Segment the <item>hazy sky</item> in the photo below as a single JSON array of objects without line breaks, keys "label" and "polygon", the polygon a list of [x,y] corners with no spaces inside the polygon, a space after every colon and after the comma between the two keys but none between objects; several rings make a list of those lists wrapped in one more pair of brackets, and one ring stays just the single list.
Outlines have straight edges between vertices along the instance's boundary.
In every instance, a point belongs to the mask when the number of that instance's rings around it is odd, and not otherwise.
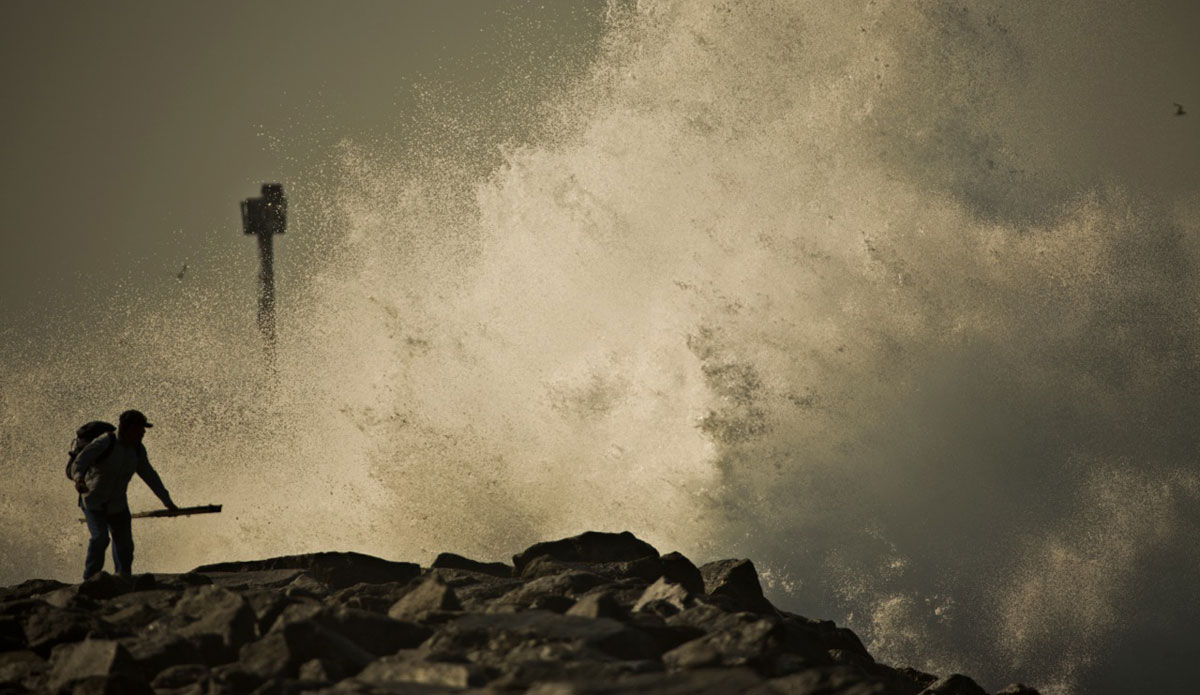
[{"label": "hazy sky", "polygon": [[172,276],[190,259],[192,273],[205,273],[195,259],[213,244],[243,245],[252,293],[255,251],[240,235],[239,200],[257,193],[260,182],[312,178],[342,138],[393,144],[409,136],[416,89],[436,89],[464,96],[463,107],[481,109],[463,116],[493,123],[506,118],[497,91],[521,86],[523,104],[552,88],[573,66],[585,65],[600,30],[602,2],[359,2],[49,3],[16,1],[0,5],[0,70],[5,104],[0,119],[4,131],[0,199],[5,218],[0,269],[0,311],[7,326],[18,317],[36,322],[45,307],[102,300],[124,273]]}]

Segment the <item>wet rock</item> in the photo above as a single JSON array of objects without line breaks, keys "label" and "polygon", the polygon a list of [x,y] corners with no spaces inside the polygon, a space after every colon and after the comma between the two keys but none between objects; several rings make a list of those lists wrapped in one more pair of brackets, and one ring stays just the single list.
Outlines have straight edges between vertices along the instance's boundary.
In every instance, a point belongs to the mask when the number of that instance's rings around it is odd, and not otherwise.
[{"label": "wet rock", "polygon": [[513,567],[500,562],[481,562],[469,559],[453,553],[440,553],[430,567],[434,568],[457,569],[503,578],[511,578],[515,572]]},{"label": "wet rock", "polygon": [[764,597],[757,572],[752,562],[746,559],[729,559],[707,563],[699,568],[704,581],[706,593],[711,597],[728,599],[736,609],[769,614],[776,612],[774,608]]},{"label": "wet rock", "polygon": [[179,626],[178,633],[192,640],[205,656],[206,664],[220,664],[235,659],[240,648],[255,638],[258,632],[256,617],[244,599],[236,593],[218,586],[203,586],[187,589],[172,611],[172,623]]},{"label": "wet rock", "polygon": [[387,615],[396,620],[419,621],[424,614],[442,611],[459,611],[463,609],[454,591],[438,575],[429,575],[390,607]]},{"label": "wet rock", "polygon": [[646,557],[658,557],[658,551],[647,543],[636,538],[632,533],[627,531],[619,533],[587,532],[573,537],[535,544],[513,557],[514,572],[521,575],[524,569],[534,558],[546,556],[556,560],[571,562],[601,563],[631,561]]},{"label": "wet rock", "polygon": [[303,571],[318,581],[335,590],[343,589],[359,583],[409,582],[420,574],[420,567],[414,563],[389,561],[368,555],[351,552],[322,552],[310,554],[278,557],[255,561],[220,563],[200,567],[193,571],[202,573],[221,572],[239,572],[290,569]]},{"label": "wet rock", "polygon": [[968,677],[960,674],[953,674],[938,681],[921,691],[920,695],[987,695],[986,691]]},{"label": "wet rock", "polygon": [[50,690],[55,691],[60,690],[76,681],[97,677],[102,681],[119,674],[141,681],[141,674],[129,652],[118,641],[87,639],[79,642],[61,645],[55,648],[51,657],[47,685]]}]

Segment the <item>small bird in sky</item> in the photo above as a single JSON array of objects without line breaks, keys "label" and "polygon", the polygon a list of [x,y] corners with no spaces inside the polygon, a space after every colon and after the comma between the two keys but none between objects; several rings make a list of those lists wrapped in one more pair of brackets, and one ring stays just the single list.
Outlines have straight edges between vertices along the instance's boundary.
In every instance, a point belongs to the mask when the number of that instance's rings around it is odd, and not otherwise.
[{"label": "small bird in sky", "polygon": [[1187,114],[1187,113],[1184,109],[1183,105],[1177,103],[1173,104],[1176,108],[1175,116],[1183,116]]},{"label": "small bird in sky", "polygon": [[176,276],[177,280],[182,281],[186,272],[189,266],[185,263],[182,268]]}]

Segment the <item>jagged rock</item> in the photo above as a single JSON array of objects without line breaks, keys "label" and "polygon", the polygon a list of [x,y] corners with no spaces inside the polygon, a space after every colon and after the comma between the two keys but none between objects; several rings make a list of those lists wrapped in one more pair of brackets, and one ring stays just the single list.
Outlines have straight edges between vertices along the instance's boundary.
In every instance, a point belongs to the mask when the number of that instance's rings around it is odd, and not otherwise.
[{"label": "jagged rock", "polygon": [[666,622],[661,616],[650,613],[640,613],[632,616],[630,623],[634,627],[648,635],[654,640],[660,653],[666,653],[686,643],[706,635],[705,630],[684,624],[674,624]]},{"label": "jagged rock", "polygon": [[0,616],[0,652],[20,649],[24,646],[26,641],[23,629],[21,623],[17,618],[10,616]]},{"label": "jagged rock", "polygon": [[760,613],[774,613],[775,609],[764,597],[756,569],[751,561],[746,559],[730,559],[707,563],[699,568],[704,581],[706,593],[711,597],[728,599],[737,609]]},{"label": "jagged rock", "polygon": [[233,591],[238,591],[272,589],[283,589],[305,573],[302,569],[279,569],[248,570],[240,571],[207,571],[202,575],[210,580],[211,584]]},{"label": "jagged rock", "polygon": [[321,602],[309,597],[286,596],[281,590],[261,589],[244,591],[240,594],[254,613],[259,635],[267,633],[280,615],[293,606],[321,606]]},{"label": "jagged rock", "polygon": [[30,598],[51,592],[70,585],[55,580],[39,579],[30,579],[16,585],[0,588],[0,604],[8,603]]},{"label": "jagged rock", "polygon": [[663,663],[669,668],[696,668],[716,666],[750,666],[765,668],[771,658],[780,653],[783,640],[783,629],[781,623],[766,618],[738,623],[686,643],[662,655]]},{"label": "jagged rock", "polygon": [[601,660],[588,657],[587,653],[575,652],[567,656],[555,654],[547,658],[521,658],[520,653],[489,686],[495,691],[523,690],[547,682],[614,682],[624,678],[641,674],[663,672],[662,663],[651,660]]},{"label": "jagged rock", "polygon": [[243,695],[254,691],[263,684],[263,678],[247,670],[243,664],[235,661],[212,668],[209,674],[206,695]]},{"label": "jagged rock", "polygon": [[1014,683],[1005,687],[996,693],[996,695],[1040,695],[1039,691],[1031,687]]},{"label": "jagged rock", "polygon": [[48,662],[36,653],[28,650],[0,651],[0,684],[10,684],[15,685],[44,674],[49,666]]},{"label": "jagged rock", "polygon": [[240,652],[239,663],[242,669],[263,681],[275,678],[297,678],[301,664],[314,659],[321,659],[329,669],[338,671],[338,679],[355,675],[376,657],[340,635],[323,627],[313,620],[285,623],[280,629],[242,647]]},{"label": "jagged rock", "polygon": [[202,586],[212,584],[211,578],[201,574],[191,572],[179,574],[158,573],[138,575],[137,580],[142,581],[147,577],[153,581],[153,587],[134,587],[139,591],[154,589],[181,591],[194,586]]},{"label": "jagged rock", "polygon": [[21,620],[25,641],[25,646],[46,658],[54,647],[61,644],[77,642],[89,636],[97,638],[112,638],[124,636],[118,629],[106,623],[95,615],[76,609],[55,607],[40,601],[30,600],[29,611],[17,617]]},{"label": "jagged rock", "polygon": [[496,646],[507,644],[512,647],[533,639],[542,644],[561,642],[589,647],[616,659],[636,660],[657,658],[659,653],[654,640],[641,631],[610,619],[593,619],[556,614],[548,611],[533,610],[510,614],[467,614],[439,628],[421,648],[432,660],[461,661],[467,658],[467,654],[483,645]]},{"label": "jagged rock", "polygon": [[755,687],[763,684],[764,680],[750,669],[742,668],[725,669],[701,669],[679,673],[659,673],[628,677],[617,682],[591,681],[557,682],[541,683],[528,690],[526,695],[726,695],[751,692]]},{"label": "jagged rock", "polygon": [[74,681],[69,685],[59,690],[59,695],[156,695],[149,685],[143,680],[133,675],[120,673],[109,676],[94,676]]},{"label": "jagged rock", "polygon": [[236,593],[218,586],[201,586],[187,589],[172,611],[174,623],[180,625],[177,632],[193,641],[205,656],[205,661],[210,664],[219,664],[235,659],[239,649],[257,636],[257,618],[244,599]]},{"label": "jagged rock", "polygon": [[152,678],[166,669],[179,665],[200,663],[204,661],[204,653],[194,642],[177,633],[161,629],[155,630],[143,631],[135,637],[120,640],[138,667],[139,672],[148,678]]},{"label": "jagged rock", "polygon": [[141,673],[129,652],[116,640],[105,640],[87,639],[79,642],[61,645],[55,648],[51,657],[47,685],[50,690],[56,691],[76,681],[98,676],[102,680],[121,674],[137,680],[141,680]]},{"label": "jagged rock", "polygon": [[678,613],[692,606],[696,599],[689,590],[681,584],[670,581],[665,577],[661,577],[654,584],[647,588],[634,605],[633,613],[646,611],[653,612],[664,617]]},{"label": "jagged rock", "polygon": [[179,597],[179,592],[158,589],[128,593],[107,601],[98,609],[98,613],[107,623],[131,632],[139,631],[157,620],[165,613],[169,612]]},{"label": "jagged rock", "polygon": [[597,575],[610,581],[640,580],[647,585],[665,574],[664,565],[658,556],[647,556],[627,561],[601,562],[566,561],[547,555],[532,558],[518,574],[525,581],[567,572],[585,572]]},{"label": "jagged rock", "polygon": [[453,553],[444,553],[438,555],[430,567],[433,568],[458,569],[494,576],[501,578],[511,578],[515,572],[513,567],[500,562],[481,562],[469,559]]},{"label": "jagged rock", "polygon": [[356,677],[356,681],[369,684],[384,685],[398,683],[414,683],[457,688],[480,687],[496,676],[496,671],[479,664],[428,661],[409,653],[403,653],[378,659],[370,664]]},{"label": "jagged rock", "polygon": [[589,593],[580,598],[577,602],[566,611],[567,615],[591,618],[609,618],[624,621],[629,618],[629,612],[623,608],[611,592],[603,591],[598,593]]},{"label": "jagged rock", "polygon": [[208,679],[211,669],[205,664],[191,663],[168,667],[156,675],[151,682],[151,686],[157,691],[185,688],[190,685],[204,683]]},{"label": "jagged rock", "polygon": [[295,605],[284,611],[270,631],[279,631],[289,623],[311,620],[349,640],[365,651],[377,656],[391,655],[402,649],[413,649],[423,642],[433,633],[430,628],[414,623],[391,618],[367,611],[343,607],[328,607],[317,605]]},{"label": "jagged rock", "polygon": [[328,597],[325,602],[329,605],[342,606],[365,610],[386,615],[390,609],[408,590],[409,582],[389,582],[380,584],[360,583],[338,591]]},{"label": "jagged rock", "polygon": [[887,684],[853,667],[841,666],[809,668],[784,676],[770,679],[759,687],[747,691],[745,695],[834,695],[899,695],[906,691],[889,689]]},{"label": "jagged rock", "polygon": [[461,611],[462,606],[454,592],[438,575],[429,575],[390,607],[388,616],[397,620],[418,621],[423,614],[441,611]]},{"label": "jagged rock", "polygon": [[102,571],[79,584],[66,585],[41,595],[40,598],[49,604],[62,608],[69,607],[76,607],[84,609],[94,609],[98,603],[131,592],[134,587],[133,580],[118,577]]},{"label": "jagged rock", "polygon": [[605,583],[604,579],[598,575],[589,572],[573,570],[550,575],[529,581],[491,602],[493,606],[504,606],[509,605],[529,608],[540,599],[548,597],[568,598],[562,610],[555,612],[563,612],[573,605],[576,597],[593,588]]},{"label": "jagged rock", "polygon": [[310,554],[278,557],[255,561],[219,563],[200,567],[192,571],[201,573],[222,572],[239,572],[288,569],[302,570],[313,578],[335,590],[342,589],[361,583],[409,582],[420,574],[420,567],[413,563],[388,561],[373,556],[351,552],[323,552]]},{"label": "jagged rock", "polygon": [[[929,674],[877,664],[854,633],[833,623],[775,610],[765,598],[752,562],[730,559],[697,567],[679,553],[663,555],[630,534],[589,533],[533,546],[514,558],[514,567],[442,553],[429,570],[355,554],[328,553],[206,566],[182,575],[137,575],[131,583],[105,574],[78,585],[36,581],[0,590],[0,692],[147,693],[177,695],[420,694],[461,692],[606,693],[747,693],[763,695],[982,695],[976,683],[960,675],[941,680]],[[67,657],[100,664],[68,677]],[[1000,695],[1036,695],[1036,689],[1013,685]]]},{"label": "jagged rock", "polygon": [[920,695],[987,695],[986,691],[968,677],[960,674],[952,674],[921,691]]},{"label": "jagged rock", "polygon": [[[830,651],[841,651],[854,654],[874,664],[873,659],[856,634],[849,629],[839,627],[831,621],[814,620],[782,611],[780,615],[789,634],[809,640],[820,648]],[[930,677],[932,682],[935,678]]]},{"label": "jagged rock", "polygon": [[630,561],[645,557],[659,557],[658,551],[650,545],[638,539],[631,533],[627,531],[615,534],[589,531],[577,536],[553,541],[538,543],[513,557],[513,565],[516,574],[523,574],[523,570],[534,558],[548,556],[556,560],[571,562],[606,563]]},{"label": "jagged rock", "polygon": [[682,585],[689,591],[697,595],[706,593],[704,580],[700,571],[688,558],[677,552],[672,552],[660,557],[661,568],[661,576],[675,583]]}]

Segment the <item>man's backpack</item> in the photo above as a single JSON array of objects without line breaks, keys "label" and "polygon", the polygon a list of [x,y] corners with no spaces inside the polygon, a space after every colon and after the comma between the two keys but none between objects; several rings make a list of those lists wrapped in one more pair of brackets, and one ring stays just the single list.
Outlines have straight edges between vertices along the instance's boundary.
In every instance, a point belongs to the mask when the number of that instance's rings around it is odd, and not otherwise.
[{"label": "man's backpack", "polygon": [[[73,480],[73,464],[79,453],[89,444],[99,436],[116,431],[116,427],[108,422],[100,421],[92,421],[81,426],[77,429],[75,437],[68,452],[68,459],[65,471],[67,477]],[[115,437],[110,437],[109,444],[105,452],[100,456],[101,460],[107,457],[112,450],[115,441]]]}]

